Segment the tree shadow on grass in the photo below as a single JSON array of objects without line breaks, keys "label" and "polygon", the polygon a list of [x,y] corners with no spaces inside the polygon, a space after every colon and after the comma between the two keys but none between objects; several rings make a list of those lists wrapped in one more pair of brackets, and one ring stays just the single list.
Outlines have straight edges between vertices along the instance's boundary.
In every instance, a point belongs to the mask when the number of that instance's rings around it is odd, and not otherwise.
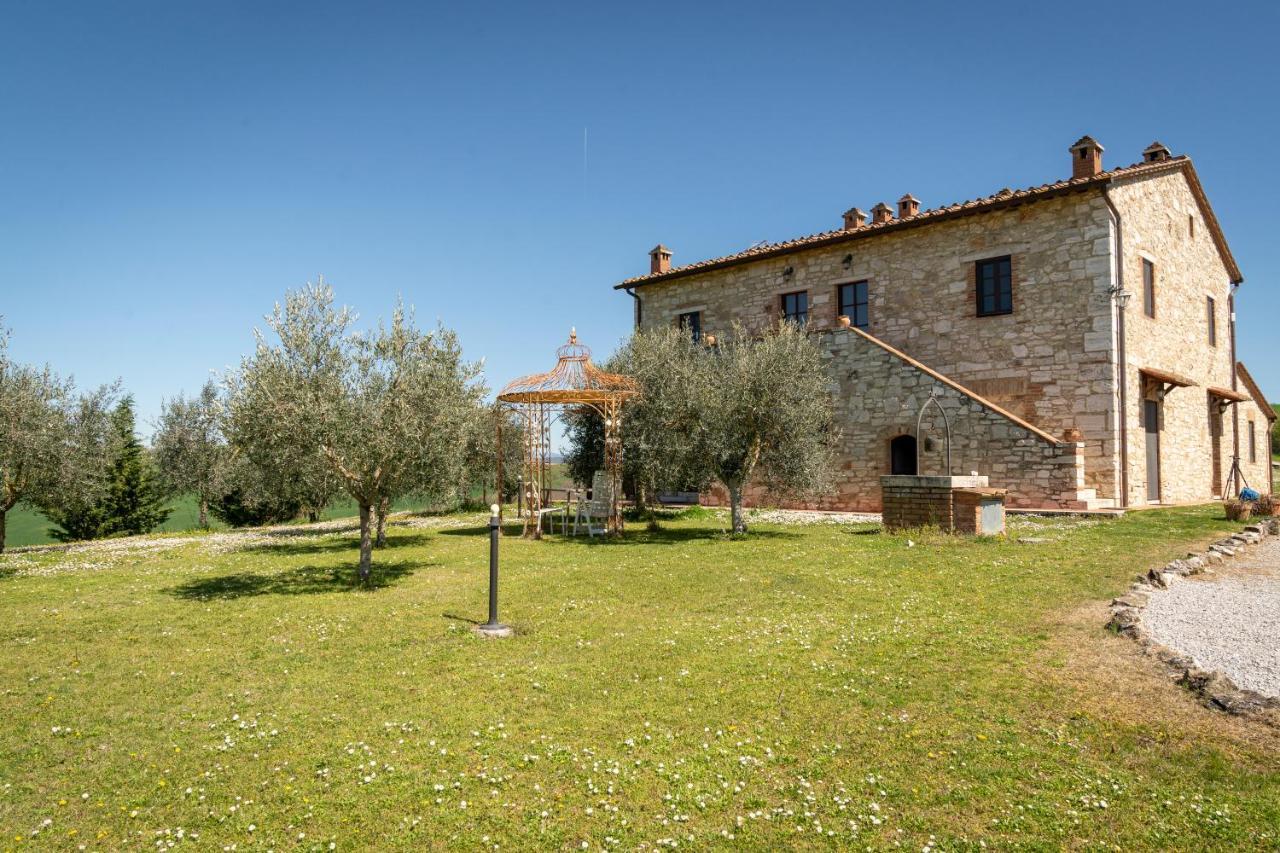
[{"label": "tree shadow on grass", "polygon": [[[544,533],[542,542],[556,545],[575,544],[618,547],[646,545],[673,545],[705,540],[719,540],[727,543],[799,538],[801,534],[790,531],[770,530],[752,530],[744,535],[731,535],[720,528],[664,528],[654,531],[645,529],[642,523],[636,523],[619,536],[599,535],[592,537],[583,532],[576,536],[558,533],[550,534]],[[438,531],[441,536],[487,536],[489,531],[486,526],[455,528]],[[503,538],[517,539],[521,538],[522,528],[519,524],[503,524]]]},{"label": "tree shadow on grass", "polygon": [[[323,537],[311,541],[297,542],[287,541],[256,544],[240,549],[245,553],[259,553],[280,556],[295,556],[311,554],[320,554],[359,549],[359,538],[343,537]],[[389,536],[385,545],[374,549],[376,553],[424,544],[429,537],[430,533],[418,533],[405,536]]]},{"label": "tree shadow on grass", "polygon": [[354,566],[306,566],[275,573],[238,573],[192,580],[164,591],[178,598],[197,601],[227,600],[264,595],[304,595],[340,592],[377,590],[394,585],[421,568],[436,564],[418,561],[402,561],[395,563],[380,563],[375,559],[369,583],[360,583]]}]

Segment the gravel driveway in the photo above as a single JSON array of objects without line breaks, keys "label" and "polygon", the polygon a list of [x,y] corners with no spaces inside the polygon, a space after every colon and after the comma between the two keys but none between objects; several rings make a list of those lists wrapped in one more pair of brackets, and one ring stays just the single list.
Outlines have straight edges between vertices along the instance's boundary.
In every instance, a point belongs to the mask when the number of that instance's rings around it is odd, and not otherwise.
[{"label": "gravel driveway", "polygon": [[1142,616],[1144,626],[1156,642],[1194,658],[1201,670],[1220,670],[1242,688],[1280,698],[1280,537],[1268,537],[1264,542],[1228,564],[1224,574],[1175,580],[1171,588],[1151,594]]}]

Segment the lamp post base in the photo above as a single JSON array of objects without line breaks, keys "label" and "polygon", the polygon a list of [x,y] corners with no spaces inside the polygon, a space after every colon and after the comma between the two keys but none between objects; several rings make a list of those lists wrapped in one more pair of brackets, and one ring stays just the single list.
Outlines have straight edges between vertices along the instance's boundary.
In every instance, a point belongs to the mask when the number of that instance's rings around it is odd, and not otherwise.
[{"label": "lamp post base", "polygon": [[490,638],[506,638],[512,636],[513,630],[510,626],[494,623],[486,623],[474,626],[472,630],[479,636]]}]

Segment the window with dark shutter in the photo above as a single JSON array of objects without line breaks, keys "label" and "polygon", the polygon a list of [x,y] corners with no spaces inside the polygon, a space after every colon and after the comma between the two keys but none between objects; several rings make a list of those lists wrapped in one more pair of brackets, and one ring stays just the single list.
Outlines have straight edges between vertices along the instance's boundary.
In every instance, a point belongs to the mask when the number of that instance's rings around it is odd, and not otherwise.
[{"label": "window with dark shutter", "polygon": [[1155,318],[1155,272],[1154,263],[1144,258],[1142,262],[1143,282],[1143,297],[1144,313],[1151,318]]},{"label": "window with dark shutter", "polygon": [[1002,257],[976,261],[975,267],[977,310],[978,316],[988,316],[1009,314],[1013,312],[1012,290],[1011,257]]},{"label": "window with dark shutter", "polygon": [[837,316],[848,316],[851,325],[858,328],[867,328],[869,324],[869,312],[868,281],[862,281],[838,285],[838,303]]},{"label": "window with dark shutter", "polygon": [[680,328],[688,332],[695,343],[700,342],[701,338],[701,323],[700,312],[694,311],[680,314],[678,318],[678,324]]},{"label": "window with dark shutter", "polygon": [[808,306],[807,291],[800,291],[781,295],[781,305],[783,317],[786,321],[802,325],[806,324],[808,320]]},{"label": "window with dark shutter", "polygon": [[1207,323],[1208,341],[1211,346],[1216,346],[1217,342],[1216,329],[1216,304],[1213,297],[1207,297],[1206,307],[1207,315]]}]

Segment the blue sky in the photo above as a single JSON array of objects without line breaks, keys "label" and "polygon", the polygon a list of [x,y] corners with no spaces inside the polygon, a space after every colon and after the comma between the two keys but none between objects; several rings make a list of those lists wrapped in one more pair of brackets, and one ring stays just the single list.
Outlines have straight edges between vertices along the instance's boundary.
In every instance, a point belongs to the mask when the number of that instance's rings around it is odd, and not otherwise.
[{"label": "blue sky", "polygon": [[1194,160],[1246,278],[1240,295],[1239,350],[1268,395],[1280,401],[1280,368],[1272,349],[1280,313],[1275,146],[1280,137],[1275,49],[1280,7],[1274,4],[992,4],[570,4],[88,3],[4,2],[0,39],[0,306],[20,360],[49,363],[87,385],[122,378],[147,421],[165,396],[196,390],[210,372],[235,364],[252,345],[252,330],[284,292],[322,274],[368,320],[387,313],[399,293],[427,324],[439,319],[457,330],[470,357],[485,357],[491,386],[548,364],[572,324],[602,358],[631,329],[631,300],[610,286],[647,268],[647,249],[664,241],[680,263],[836,226],[844,209],[914,193],[926,207],[1059,178],[1070,170],[1066,146],[1087,132],[1105,144],[1107,165],[1130,163],[1156,137]]}]

